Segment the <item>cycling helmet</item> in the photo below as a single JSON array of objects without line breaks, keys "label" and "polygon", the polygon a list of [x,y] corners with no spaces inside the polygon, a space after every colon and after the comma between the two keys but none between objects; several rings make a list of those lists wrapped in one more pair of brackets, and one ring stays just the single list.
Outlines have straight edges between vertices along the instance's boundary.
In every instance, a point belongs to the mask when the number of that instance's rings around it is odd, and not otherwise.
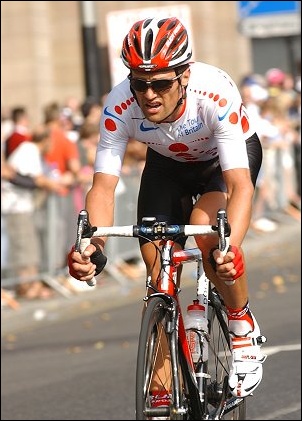
[{"label": "cycling helmet", "polygon": [[188,63],[192,55],[191,47],[187,31],[180,21],[174,17],[162,19],[154,18],[150,18],[136,22],[132,27],[123,42],[121,57],[126,67],[133,70],[149,71],[159,71],[164,69],[173,68]]}]

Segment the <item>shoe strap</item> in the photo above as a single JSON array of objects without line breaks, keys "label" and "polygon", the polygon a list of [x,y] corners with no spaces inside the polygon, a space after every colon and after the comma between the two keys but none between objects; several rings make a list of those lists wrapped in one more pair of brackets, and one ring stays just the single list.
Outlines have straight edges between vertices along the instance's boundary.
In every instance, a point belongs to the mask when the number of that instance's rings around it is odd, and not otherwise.
[{"label": "shoe strap", "polygon": [[258,344],[257,338],[253,337],[234,336],[231,337],[231,342],[232,350],[252,346],[257,346]]},{"label": "shoe strap", "polygon": [[250,367],[254,364],[260,364],[264,363],[267,357],[268,356],[259,352],[259,346],[258,348],[257,346],[258,350],[254,348],[254,352],[248,349],[245,353],[243,349],[239,350],[233,352],[233,361],[236,366],[236,363],[242,363],[244,364],[240,364],[241,368],[246,367]]}]

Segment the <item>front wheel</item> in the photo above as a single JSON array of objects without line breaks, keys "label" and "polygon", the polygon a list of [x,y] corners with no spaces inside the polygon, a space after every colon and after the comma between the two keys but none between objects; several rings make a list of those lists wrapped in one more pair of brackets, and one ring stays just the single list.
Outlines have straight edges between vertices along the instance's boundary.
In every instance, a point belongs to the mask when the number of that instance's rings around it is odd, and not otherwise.
[{"label": "front wheel", "polygon": [[[136,382],[136,420],[143,420],[161,419],[174,420],[187,420],[186,393],[182,380],[181,369],[178,363],[178,354],[177,337],[175,331],[171,332],[171,314],[168,303],[162,297],[153,297],[149,300],[145,310],[142,321],[138,347]],[[154,395],[165,397],[166,402],[161,406],[154,405]],[[172,369],[172,359],[175,360],[177,370]],[[175,371],[177,374],[175,378]]]}]

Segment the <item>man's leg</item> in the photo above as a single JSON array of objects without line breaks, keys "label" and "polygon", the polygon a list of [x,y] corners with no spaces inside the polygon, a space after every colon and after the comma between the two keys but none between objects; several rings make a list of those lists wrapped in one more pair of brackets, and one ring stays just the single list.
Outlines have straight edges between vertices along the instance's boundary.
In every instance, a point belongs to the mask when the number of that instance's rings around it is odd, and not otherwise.
[{"label": "man's leg", "polygon": [[[219,279],[209,261],[210,250],[217,245],[217,237],[213,236],[200,236],[196,238],[196,243],[201,250],[204,257],[203,262],[205,271],[208,277],[214,284],[221,295],[227,308],[228,318],[228,324],[230,335],[233,358],[233,365],[230,373],[229,382],[230,388],[234,396],[244,397],[252,393],[261,381],[263,372],[262,365],[267,357],[261,353],[260,346],[266,339],[261,336],[259,327],[255,318],[249,308],[247,276],[245,272],[230,285]],[[216,224],[217,209],[226,207],[226,198],[224,193],[220,192],[213,192],[204,195],[197,203],[191,215],[191,223],[196,224]],[[241,250],[242,255],[244,260],[243,250]]]}]

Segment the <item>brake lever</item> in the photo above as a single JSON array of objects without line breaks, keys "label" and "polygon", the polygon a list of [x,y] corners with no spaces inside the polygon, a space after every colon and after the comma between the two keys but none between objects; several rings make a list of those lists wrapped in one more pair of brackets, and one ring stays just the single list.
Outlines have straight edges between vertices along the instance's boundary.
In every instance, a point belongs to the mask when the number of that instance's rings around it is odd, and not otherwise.
[{"label": "brake lever", "polygon": [[226,210],[222,208],[218,210],[217,215],[217,228],[219,240],[219,250],[222,251],[222,252],[224,256],[227,252],[229,247],[229,239],[231,232],[231,228],[229,223],[228,222],[227,217]]},{"label": "brake lever", "polygon": [[[77,224],[77,234],[74,249],[75,247],[75,251],[82,253],[90,243],[90,239],[97,228],[96,227],[92,227],[89,221],[89,216],[87,210],[84,209],[79,212]],[[96,286],[96,281],[94,277],[92,280],[85,282],[90,286]]]}]

